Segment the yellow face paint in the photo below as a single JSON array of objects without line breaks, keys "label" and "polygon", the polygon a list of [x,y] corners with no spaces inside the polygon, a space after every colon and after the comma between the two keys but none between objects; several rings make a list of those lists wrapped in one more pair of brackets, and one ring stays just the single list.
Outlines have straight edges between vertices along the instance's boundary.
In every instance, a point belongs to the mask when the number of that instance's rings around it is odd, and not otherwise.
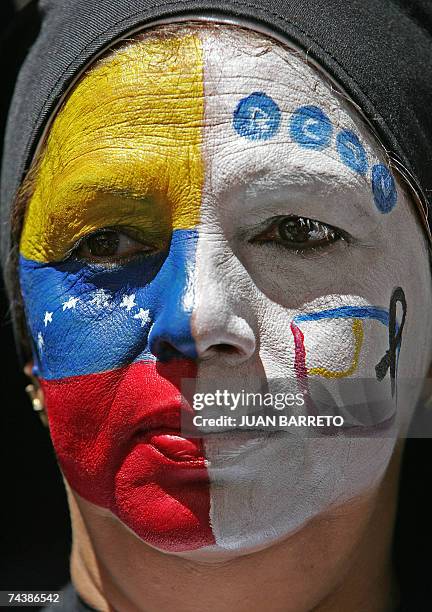
[{"label": "yellow face paint", "polygon": [[357,369],[364,338],[364,333],[362,321],[355,318],[352,325],[352,329],[355,341],[354,353],[352,363],[346,370],[340,371],[336,371],[330,370],[324,367],[316,367],[308,370],[309,375],[321,376],[327,378],[341,378],[351,376]]},{"label": "yellow face paint", "polygon": [[198,222],[204,176],[204,165],[201,149],[204,111],[203,52],[200,38],[194,34],[175,38],[153,39],[137,42],[98,65],[79,82],[54,121],[47,140],[37,178],[36,187],[27,211],[20,247],[23,256],[34,261],[45,262],[62,260],[82,236],[103,227],[132,227],[147,243],[158,244],[169,237],[172,230],[193,228]]}]

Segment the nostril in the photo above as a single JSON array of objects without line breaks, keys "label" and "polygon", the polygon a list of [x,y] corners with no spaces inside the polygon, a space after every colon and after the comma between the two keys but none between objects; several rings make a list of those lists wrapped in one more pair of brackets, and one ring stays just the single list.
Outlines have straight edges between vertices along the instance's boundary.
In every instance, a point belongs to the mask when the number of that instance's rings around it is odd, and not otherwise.
[{"label": "nostril", "polygon": [[179,359],[184,357],[183,353],[175,347],[168,341],[161,341],[154,346],[154,350],[158,357],[162,361],[168,361],[172,359]]},{"label": "nostril", "polygon": [[242,362],[250,356],[248,351],[244,349],[244,348],[233,343],[222,343],[215,343],[205,347],[201,345],[197,347],[198,358],[203,361],[208,361],[214,359],[221,359],[227,363],[234,365]]},{"label": "nostril", "polygon": [[255,336],[253,330],[244,319],[232,314],[230,316],[209,318],[206,312],[207,316],[200,317],[196,316],[192,327],[195,340],[198,359],[206,360],[215,359],[220,359],[227,364],[235,365],[244,362],[254,354],[256,346]]},{"label": "nostril", "polygon": [[226,357],[228,362],[233,356],[235,361],[238,357],[243,355],[243,351],[239,348],[230,344],[224,343],[214,344],[208,347],[203,350],[198,350],[198,355],[201,360],[206,361],[210,360],[217,357]]},{"label": "nostril", "polygon": [[232,345],[224,343],[222,343],[212,347],[215,351],[220,352],[222,352],[226,354],[238,354],[241,352],[240,349]]},{"label": "nostril", "polygon": [[158,321],[152,328],[148,337],[148,344],[150,352],[158,359],[162,361],[168,361],[172,359],[196,359],[197,355],[196,351],[195,342],[190,333],[190,328],[178,326],[171,319],[172,326],[163,321]]}]

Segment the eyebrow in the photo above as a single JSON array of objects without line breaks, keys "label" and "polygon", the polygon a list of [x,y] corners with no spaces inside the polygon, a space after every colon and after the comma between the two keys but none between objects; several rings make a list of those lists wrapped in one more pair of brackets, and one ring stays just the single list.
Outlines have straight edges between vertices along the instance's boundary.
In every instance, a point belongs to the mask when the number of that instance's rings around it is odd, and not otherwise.
[{"label": "eyebrow", "polygon": [[[336,226],[342,218],[360,233],[362,229],[362,224],[367,220],[371,223],[376,224],[375,208],[373,202],[372,190],[366,179],[361,186],[358,182],[355,186],[349,181],[340,182],[341,174],[336,172],[308,173],[306,183],[304,175],[285,176],[285,180],[276,174],[270,173],[266,175],[261,174],[255,182],[248,181],[244,183],[236,185],[236,203],[241,200],[240,208],[251,217],[261,218],[265,212],[265,216],[294,214],[307,217],[315,214],[319,221],[325,222]],[[324,175],[327,180],[325,189],[321,189],[321,182]],[[340,181],[335,183],[336,176]],[[224,192],[229,202],[229,196]]]},{"label": "eyebrow", "polygon": [[[284,164],[284,169],[272,167],[268,168],[258,168],[254,166],[249,169],[241,167],[242,181],[238,181],[239,171],[234,168],[231,176],[224,175],[224,187],[220,193],[233,189],[242,191],[253,197],[258,192],[268,193],[282,188],[306,191],[308,189],[318,193],[323,191],[322,187],[325,183],[325,193],[333,192],[337,194],[344,191],[350,194],[354,192],[363,193],[367,190],[372,195],[370,182],[366,176],[356,175],[352,172],[348,175],[337,167],[337,160],[332,160],[331,166],[323,169],[319,166],[313,170],[306,167],[301,168],[295,165],[287,171],[288,164]],[[315,185],[322,188],[315,189]]]},{"label": "eyebrow", "polygon": [[[127,187],[119,187],[111,184],[107,181],[102,181],[97,184],[89,182],[80,183],[78,192],[84,192],[89,194],[96,193],[110,195],[120,198],[118,199],[136,200],[144,202],[151,201],[154,203],[150,195],[139,194],[137,191]],[[69,190],[69,192],[74,193],[73,189]]]}]

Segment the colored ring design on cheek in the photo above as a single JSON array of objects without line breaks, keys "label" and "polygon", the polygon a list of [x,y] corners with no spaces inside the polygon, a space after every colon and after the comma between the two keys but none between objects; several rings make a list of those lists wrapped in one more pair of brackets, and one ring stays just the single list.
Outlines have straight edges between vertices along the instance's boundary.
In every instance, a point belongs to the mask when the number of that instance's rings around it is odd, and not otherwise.
[{"label": "colored ring design on cheek", "polygon": [[[406,316],[406,300],[403,290],[399,287],[394,290],[391,297],[389,310],[368,306],[346,306],[298,315],[291,321],[291,330],[294,339],[295,353],[294,369],[300,386],[304,393],[309,414],[315,415],[319,413],[314,403],[310,393],[308,381],[310,376],[321,376],[325,378],[344,378],[352,375],[357,368],[363,339],[363,332],[362,321],[367,320],[376,321],[386,326],[389,331],[389,349],[379,363],[374,367],[376,379],[381,382],[390,368],[391,397],[395,395],[398,362],[402,339],[402,334]],[[325,368],[307,368],[307,353],[304,334],[299,327],[303,322],[332,320],[333,319],[353,319],[353,332],[355,343],[353,361],[350,367],[343,371],[336,371]],[[402,303],[403,313],[402,321],[398,323],[396,319],[396,302]],[[393,422],[393,414],[389,419],[383,422],[382,427]],[[331,436],[333,432],[331,428],[326,432]],[[353,427],[358,433],[362,430],[358,427]],[[364,431],[368,431],[367,426]]]},{"label": "colored ring design on cheek", "polygon": [[352,363],[348,368],[342,371],[334,371],[323,367],[309,368],[308,374],[312,376],[321,376],[325,378],[340,378],[352,375],[357,370],[361,350],[364,336],[362,321],[354,318],[352,328],[355,341],[354,353]]}]

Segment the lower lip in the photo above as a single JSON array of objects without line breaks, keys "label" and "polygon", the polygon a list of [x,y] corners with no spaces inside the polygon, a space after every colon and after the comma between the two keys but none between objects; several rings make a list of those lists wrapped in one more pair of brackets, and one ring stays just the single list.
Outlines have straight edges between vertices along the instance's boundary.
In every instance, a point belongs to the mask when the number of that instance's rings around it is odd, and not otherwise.
[{"label": "lower lip", "polygon": [[273,440],[279,437],[277,432],[266,433],[257,435],[254,432],[246,431],[241,432],[237,431],[233,433],[224,432],[207,435],[205,438],[205,443],[208,454],[214,459],[210,462],[215,465],[227,464],[241,460],[247,455],[266,447]]},{"label": "lower lip", "polygon": [[237,432],[233,433],[223,432],[216,434],[206,435],[202,438],[185,438],[177,431],[157,430],[138,434],[139,441],[152,447],[160,455],[179,466],[201,468],[209,463],[204,451],[204,441],[211,454],[217,457],[217,463],[224,462],[230,463],[239,459],[250,452],[257,450],[266,445],[274,435],[254,435],[249,432]]},{"label": "lower lip", "polygon": [[203,451],[198,439],[190,439],[182,437],[178,432],[149,432],[144,437],[144,442],[151,445],[160,453],[170,460],[181,463],[193,464],[198,462],[201,466],[204,460]]}]

